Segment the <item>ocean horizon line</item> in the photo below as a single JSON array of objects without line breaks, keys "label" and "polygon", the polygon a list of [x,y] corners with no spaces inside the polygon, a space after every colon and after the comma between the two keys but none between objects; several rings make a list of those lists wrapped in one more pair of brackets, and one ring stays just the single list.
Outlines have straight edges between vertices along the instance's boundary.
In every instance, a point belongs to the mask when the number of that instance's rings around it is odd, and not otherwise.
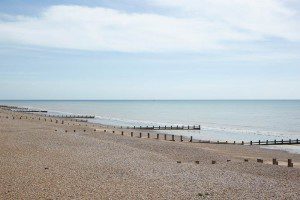
[{"label": "ocean horizon line", "polygon": [[0,99],[0,101],[299,101],[300,99]]}]

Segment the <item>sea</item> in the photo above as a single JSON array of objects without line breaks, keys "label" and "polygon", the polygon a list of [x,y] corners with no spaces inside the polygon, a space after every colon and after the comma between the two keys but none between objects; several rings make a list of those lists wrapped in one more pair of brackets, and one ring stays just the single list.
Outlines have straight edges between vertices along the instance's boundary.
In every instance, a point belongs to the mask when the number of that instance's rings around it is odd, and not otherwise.
[{"label": "sea", "polygon": [[[277,140],[300,139],[300,100],[5,100],[1,100],[0,105],[14,105],[16,106],[47,110],[49,114],[74,114],[95,115],[95,119],[89,119],[90,122],[108,125],[125,126],[164,126],[201,125],[201,130],[179,131],[165,131],[177,135],[182,135],[188,137],[192,136],[196,139],[218,141],[240,141]],[[300,145],[286,145],[284,146],[274,146],[268,148],[280,148],[295,153],[300,153]]]}]

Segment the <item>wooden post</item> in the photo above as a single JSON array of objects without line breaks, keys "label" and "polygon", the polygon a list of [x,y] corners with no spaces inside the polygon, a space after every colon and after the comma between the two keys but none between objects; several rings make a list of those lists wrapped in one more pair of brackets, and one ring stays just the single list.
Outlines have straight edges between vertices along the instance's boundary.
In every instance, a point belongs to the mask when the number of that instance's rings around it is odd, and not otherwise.
[{"label": "wooden post", "polygon": [[268,140],[266,140],[266,145],[268,145]]},{"label": "wooden post", "polygon": [[277,143],[276,138],[274,141],[275,146]]},{"label": "wooden post", "polygon": [[150,138],[150,133],[147,133],[147,137]]},{"label": "wooden post", "polygon": [[213,159],[212,164],[216,164],[216,160],[215,162]]},{"label": "wooden post", "polygon": [[242,145],[244,145],[244,141],[242,141]]},{"label": "wooden post", "polygon": [[248,162],[249,160],[248,159],[244,159],[244,162]]},{"label": "wooden post", "polygon": [[133,137],[133,132],[131,132],[131,137]]},{"label": "wooden post", "polygon": [[235,140],[233,144],[236,144],[236,142]]},{"label": "wooden post", "polygon": [[166,134],[164,134],[164,140],[166,140]]},{"label": "wooden post", "polygon": [[124,132],[122,130],[121,135],[124,135]]},{"label": "wooden post", "polygon": [[172,141],[176,141],[174,139],[174,135],[172,135]]},{"label": "wooden post", "polygon": [[199,161],[195,161],[196,164],[199,164]]},{"label": "wooden post", "polygon": [[157,134],[156,139],[159,139],[159,134]]},{"label": "wooden post", "polygon": [[273,158],[272,163],[273,161],[273,165],[278,165],[278,162],[276,158]]},{"label": "wooden post", "polygon": [[257,159],[257,162],[262,163],[263,163],[263,159]]},{"label": "wooden post", "polygon": [[261,141],[259,140],[258,144],[259,143],[260,146]]},{"label": "wooden post", "polygon": [[190,142],[193,142],[193,137],[191,136],[190,138]]},{"label": "wooden post", "polygon": [[289,139],[289,144],[291,144],[291,139]]},{"label": "wooden post", "polygon": [[189,126],[188,124],[188,128],[189,130]]},{"label": "wooden post", "polygon": [[139,136],[140,139],[142,137],[142,133],[140,131]]},{"label": "wooden post", "polygon": [[250,141],[250,145],[252,145],[252,141]]},{"label": "wooden post", "polygon": [[181,143],[183,140],[183,136],[181,134],[180,139]]},{"label": "wooden post", "polygon": [[288,167],[293,167],[292,159],[288,159]]}]

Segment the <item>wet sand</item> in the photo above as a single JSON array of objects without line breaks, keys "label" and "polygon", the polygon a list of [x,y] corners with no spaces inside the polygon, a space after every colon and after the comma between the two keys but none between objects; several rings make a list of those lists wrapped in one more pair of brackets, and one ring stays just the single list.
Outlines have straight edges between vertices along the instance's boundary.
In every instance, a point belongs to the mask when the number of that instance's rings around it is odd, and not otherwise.
[{"label": "wet sand", "polygon": [[[130,137],[130,130],[126,130],[123,137],[120,130],[87,123],[70,121],[70,119],[64,119],[63,125],[60,118],[57,124],[54,118],[50,122],[50,118],[38,120],[37,115],[17,113],[0,109],[0,199],[299,199],[300,193],[300,155],[277,150],[264,149],[256,146],[206,144],[159,140],[146,138],[145,133],[141,139],[136,131],[134,137]],[[294,168],[287,167],[287,158],[293,159]],[[271,164],[273,158],[278,158],[279,166]],[[257,163],[256,158],[262,158],[264,163]],[[243,162],[246,157],[250,162]],[[217,164],[212,164],[213,159]],[[199,164],[194,163],[199,160]]]}]

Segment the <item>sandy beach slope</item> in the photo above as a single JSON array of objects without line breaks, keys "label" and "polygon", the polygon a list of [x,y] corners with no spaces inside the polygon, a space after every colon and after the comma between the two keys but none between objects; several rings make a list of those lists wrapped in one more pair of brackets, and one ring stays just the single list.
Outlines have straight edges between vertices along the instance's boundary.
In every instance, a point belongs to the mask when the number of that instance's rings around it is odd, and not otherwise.
[{"label": "sandy beach slope", "polygon": [[[110,129],[82,122],[73,122],[66,120],[61,125],[61,118],[57,124],[54,118],[40,119],[35,115],[0,110],[0,199],[300,199],[300,155],[280,151],[264,149],[256,146],[204,144],[150,139],[144,138],[130,137],[128,130],[123,137],[120,130]],[[287,167],[287,158],[293,158],[294,168]],[[273,158],[278,158],[279,166],[271,164]],[[256,158],[262,158],[265,163],[257,163]],[[243,162],[246,157],[250,162]],[[216,164],[212,164],[212,160],[216,161]],[[199,164],[194,163],[199,160]]]}]

